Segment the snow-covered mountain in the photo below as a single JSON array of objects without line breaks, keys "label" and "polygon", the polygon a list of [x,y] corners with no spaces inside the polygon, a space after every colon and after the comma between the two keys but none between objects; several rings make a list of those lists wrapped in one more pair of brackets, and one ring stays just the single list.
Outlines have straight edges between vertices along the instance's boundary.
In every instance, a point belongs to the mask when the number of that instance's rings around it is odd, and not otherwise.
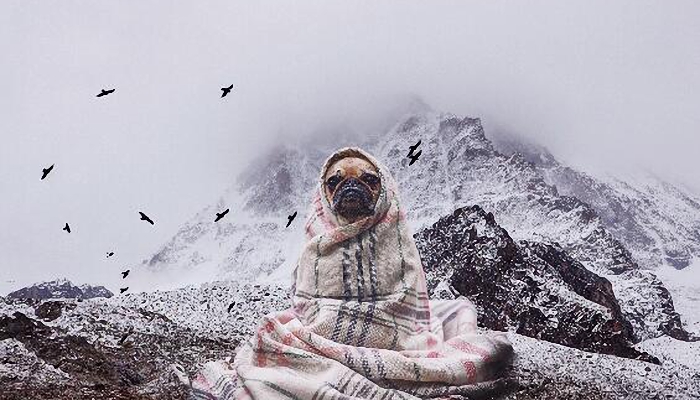
[{"label": "snow-covered mountain", "polygon": [[690,265],[694,258],[700,258],[700,197],[681,187],[673,185],[648,172],[643,171],[610,173],[591,175],[562,164],[545,148],[520,137],[500,133],[493,137],[494,145],[506,154],[519,153],[539,170],[547,183],[557,187],[560,194],[577,197],[594,208],[608,230],[623,243],[642,266],[653,269],[665,264],[680,270]]},{"label": "snow-covered mountain", "polygon": [[[302,245],[303,226],[311,196],[322,162],[336,148],[351,144],[363,147],[385,162],[399,183],[401,198],[408,211],[408,219],[414,231],[428,226],[459,207],[478,205],[493,214],[514,239],[559,245],[586,268],[610,281],[626,318],[632,323],[637,341],[667,333],[679,338],[686,337],[669,292],[648,266],[649,257],[642,257],[642,264],[626,246],[623,228],[603,217],[605,209],[598,210],[553,178],[554,172],[518,153],[500,152],[486,136],[479,119],[457,117],[453,114],[425,110],[404,115],[386,134],[366,140],[344,136],[334,140],[325,137],[291,145],[282,144],[252,164],[238,176],[232,186],[217,203],[204,209],[182,227],[177,234],[143,265],[151,271],[195,273],[203,280],[222,279],[274,281],[287,284]],[[680,215],[690,225],[699,219],[692,199],[674,203],[673,209],[663,213]],[[421,140],[422,158],[409,168],[405,155],[409,145]],[[638,226],[649,226],[648,210],[627,213]],[[231,215],[217,224],[213,223],[214,212],[231,207]],[[669,254],[669,245],[652,241],[650,245],[659,245],[658,254]],[[286,229],[286,216],[298,210],[297,220]],[[631,199],[627,207],[646,208]],[[667,191],[653,200],[660,206]],[[700,242],[687,234],[687,239],[697,246]],[[610,186],[619,196],[622,189]]]},{"label": "snow-covered mountain", "polygon": [[71,298],[90,299],[88,298],[103,297],[108,298],[113,296],[112,292],[102,286],[93,286],[86,284],[77,286],[65,278],[60,278],[52,281],[36,283],[12,292],[7,295],[8,298],[27,299]]}]

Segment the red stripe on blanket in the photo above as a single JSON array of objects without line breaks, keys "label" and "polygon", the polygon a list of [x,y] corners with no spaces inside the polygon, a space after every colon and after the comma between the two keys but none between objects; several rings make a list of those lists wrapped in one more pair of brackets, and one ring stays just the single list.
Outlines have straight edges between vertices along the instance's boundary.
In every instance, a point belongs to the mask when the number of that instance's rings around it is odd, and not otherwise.
[{"label": "red stripe on blanket", "polygon": [[295,337],[290,333],[286,333],[282,338],[282,345],[275,345],[275,352],[277,359],[278,365],[283,366],[288,366],[291,364],[287,356],[283,353],[284,349],[284,346],[290,346],[293,341]]},{"label": "red stripe on blanket", "polygon": [[488,361],[490,357],[489,352],[472,344],[463,341],[463,340],[455,338],[453,341],[449,342],[451,346],[465,353],[471,354],[475,354],[480,355],[483,361]]},{"label": "red stripe on blanket", "polygon": [[432,348],[434,347],[438,344],[437,340],[433,337],[428,337],[427,342],[427,344],[426,342],[428,348]]},{"label": "red stripe on blanket", "polygon": [[438,358],[442,357],[442,354],[438,351],[431,351],[427,353],[427,358]]},{"label": "red stripe on blanket", "polygon": [[211,386],[206,378],[200,374],[199,374],[195,377],[194,381],[204,385],[204,386],[208,386],[206,387],[211,388]]},{"label": "red stripe on blanket", "polygon": [[472,361],[464,360],[463,362],[462,360],[462,365],[467,375],[467,379],[466,383],[469,384],[474,383],[476,380],[476,369],[474,364]]},{"label": "red stripe on blanket", "polygon": [[274,329],[274,322],[271,320],[267,320],[267,322],[260,327],[257,332],[257,349],[256,356],[257,366],[261,367],[265,367],[267,364],[267,360],[265,354],[261,351],[264,347],[263,336],[267,333],[271,333]]},{"label": "red stripe on blanket", "polygon": [[329,219],[325,212],[325,210],[321,202],[321,195],[317,192],[317,196],[313,199],[316,206],[316,212],[319,218],[324,225],[326,229],[331,230],[336,227],[334,223]]}]

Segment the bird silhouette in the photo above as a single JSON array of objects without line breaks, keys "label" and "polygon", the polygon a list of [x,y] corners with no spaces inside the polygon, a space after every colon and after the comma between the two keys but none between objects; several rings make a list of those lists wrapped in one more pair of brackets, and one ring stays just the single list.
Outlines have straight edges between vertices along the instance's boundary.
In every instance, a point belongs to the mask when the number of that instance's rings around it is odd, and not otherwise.
[{"label": "bird silhouette", "polygon": [[62,230],[66,231],[67,233],[71,233],[71,231],[70,227],[68,223],[66,223],[64,228]]},{"label": "bird silhouette", "polygon": [[140,220],[146,221],[152,225],[154,225],[154,222],[146,215],[142,212],[139,211],[140,216]]},{"label": "bird silhouette", "polygon": [[414,145],[409,147],[410,150],[408,155],[406,156],[409,157],[410,157],[417,148],[421,143],[421,140],[420,140]]},{"label": "bird silhouette", "polygon": [[422,150],[419,150],[417,153],[412,156],[408,156],[412,159],[411,160],[409,163],[409,166],[413,164],[416,160],[417,161],[420,156],[422,152]]},{"label": "bird silhouette", "polygon": [[223,92],[221,96],[222,98],[226,96],[226,95],[230,93],[233,88],[233,84],[232,84],[228,87],[221,88],[221,89]]},{"label": "bird silhouette", "polygon": [[100,93],[95,97],[101,97],[112,93],[116,90],[115,89],[105,90],[106,89],[101,89],[101,93]]},{"label": "bird silhouette", "polygon": [[42,175],[41,180],[44,180],[49,173],[51,172],[54,167],[55,164],[52,164],[50,167],[42,169]]},{"label": "bird silhouette", "polygon": [[125,333],[118,342],[121,346],[125,340],[133,333],[133,327],[131,327],[128,332]]},{"label": "bird silhouette", "polygon": [[107,252],[107,256],[105,257],[109,258],[114,255],[114,252]]},{"label": "bird silhouette", "polygon": [[121,272],[121,273],[123,277],[124,280],[128,275],[130,271],[128,268],[126,271]]},{"label": "bird silhouette", "polygon": [[120,293],[122,294],[126,292],[129,288],[130,287],[126,287],[124,288],[120,288]]},{"label": "bird silhouette", "polygon": [[235,306],[236,302],[235,301],[231,303],[228,307],[227,312],[229,312],[230,314],[231,309]]},{"label": "bird silhouette", "polygon": [[297,214],[296,210],[293,214],[288,216],[288,222],[286,226],[287,227],[289,227],[291,223],[295,218]]},{"label": "bird silhouette", "polygon": [[220,213],[216,213],[216,217],[214,222],[217,222],[223,218],[229,211],[229,209],[226,209],[226,210]]}]

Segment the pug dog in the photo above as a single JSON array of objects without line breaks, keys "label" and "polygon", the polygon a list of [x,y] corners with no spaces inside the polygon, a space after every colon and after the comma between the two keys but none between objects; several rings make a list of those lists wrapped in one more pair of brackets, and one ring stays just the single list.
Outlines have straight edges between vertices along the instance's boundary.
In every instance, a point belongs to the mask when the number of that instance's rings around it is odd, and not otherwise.
[{"label": "pug dog", "polygon": [[344,157],[332,163],[324,176],[324,192],[334,211],[345,219],[347,223],[352,223],[364,217],[371,216],[374,212],[374,208],[380,194],[381,183],[377,168],[367,159],[359,155],[353,155]]}]

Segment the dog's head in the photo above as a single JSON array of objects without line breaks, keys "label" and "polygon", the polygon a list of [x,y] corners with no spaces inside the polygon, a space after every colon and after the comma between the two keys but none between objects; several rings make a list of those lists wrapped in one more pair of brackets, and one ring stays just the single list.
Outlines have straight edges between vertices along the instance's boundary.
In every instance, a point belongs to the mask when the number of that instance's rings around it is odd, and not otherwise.
[{"label": "dog's head", "polygon": [[375,205],[379,196],[382,183],[376,167],[367,159],[359,155],[350,155],[332,162],[326,172],[323,181],[324,193],[334,211],[351,223],[359,219],[373,214]]}]

